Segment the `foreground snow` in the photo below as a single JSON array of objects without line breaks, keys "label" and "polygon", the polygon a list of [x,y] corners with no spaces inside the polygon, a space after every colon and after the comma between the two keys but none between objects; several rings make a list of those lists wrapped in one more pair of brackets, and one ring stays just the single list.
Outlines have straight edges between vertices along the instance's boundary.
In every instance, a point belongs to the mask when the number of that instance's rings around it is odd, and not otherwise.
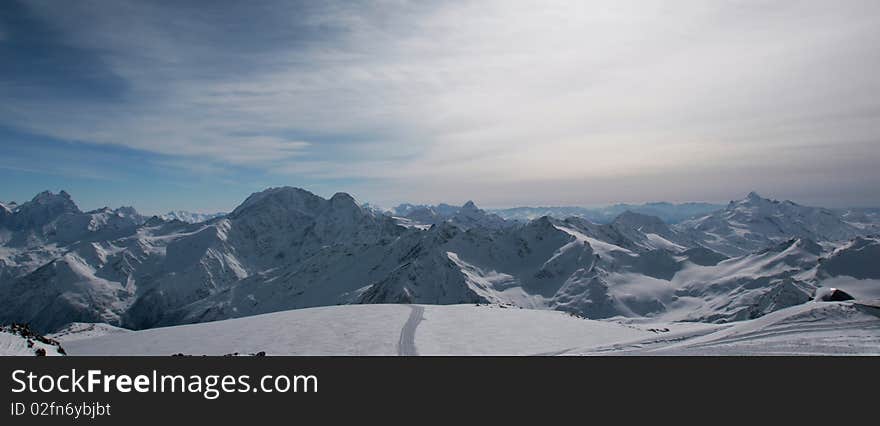
[{"label": "foreground snow", "polygon": [[109,334],[129,332],[130,330],[103,323],[85,323],[75,322],[69,324],[57,332],[46,336],[62,343],[102,336]]},{"label": "foreground snow", "polygon": [[19,325],[0,326],[0,356],[57,356],[66,354],[57,341],[49,339],[32,332],[28,327]]},{"label": "foreground snow", "polygon": [[739,324],[726,330],[666,348],[660,352],[682,355],[720,355],[724,354],[759,355],[763,354],[784,355],[805,355],[828,354],[835,355],[880,354],[880,308],[870,308],[850,303],[820,303],[812,306],[799,306],[776,312],[745,324]]},{"label": "foreground snow", "polygon": [[67,341],[64,347],[70,355],[217,355],[265,352],[269,355],[583,355],[631,354],[648,355],[880,354],[880,309],[863,302],[839,302],[835,303],[810,303],[781,310],[758,319],[723,325],[688,322],[659,323],[628,319],[596,321],[556,311],[523,309],[493,305],[351,305],[294,310],[214,322],[118,333]]},{"label": "foreground snow", "polygon": [[467,355],[499,354],[524,355],[563,351],[569,348],[612,344],[619,341],[650,337],[654,332],[610,322],[587,320],[557,311],[533,310],[495,306],[455,305],[450,306],[400,305],[349,305],[294,310],[215,322],[178,326],[115,334],[66,342],[65,347],[71,355],[168,355],[180,353],[194,355],[216,355],[264,352],[270,355],[404,355],[460,354]]},{"label": "foreground snow", "polygon": [[354,305],[348,306],[300,309],[213,322],[151,329],[126,333],[115,334],[70,342],[64,346],[70,355],[170,355],[180,353],[191,355],[222,355],[236,353],[254,353],[263,351],[270,355],[395,355],[402,325],[407,319],[411,309],[405,305]]},{"label": "foreground snow", "polygon": [[754,320],[744,321],[721,327],[716,331],[702,335],[674,333],[659,339],[650,339],[602,348],[586,348],[570,351],[566,354],[596,355],[601,354],[624,355],[798,355],[880,355],[880,305],[876,302],[853,301],[849,302],[815,302],[783,309]]}]

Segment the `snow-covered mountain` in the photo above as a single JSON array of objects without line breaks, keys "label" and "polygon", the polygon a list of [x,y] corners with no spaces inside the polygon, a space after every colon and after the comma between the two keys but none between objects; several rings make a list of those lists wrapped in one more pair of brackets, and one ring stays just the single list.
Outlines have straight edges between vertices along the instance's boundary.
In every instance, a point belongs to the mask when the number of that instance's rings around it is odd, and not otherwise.
[{"label": "snow-covered mountain", "polygon": [[688,265],[676,274],[668,283],[672,292],[667,304],[668,310],[661,315],[665,319],[710,322],[725,322],[756,318],[780,309],[808,302],[820,283],[813,275],[823,249],[811,240],[795,239],[756,253],[723,261],[715,265]]},{"label": "snow-covered mountain", "polygon": [[880,237],[859,237],[839,247],[821,259],[815,274],[818,280],[822,282],[823,286],[841,289],[853,296],[860,299],[880,299],[880,263],[876,260],[880,259]]},{"label": "snow-covered mountain", "polygon": [[859,279],[880,279],[880,238],[859,237],[833,251],[819,266],[819,270],[822,275],[830,277],[841,276],[847,276]]},{"label": "snow-covered mountain", "polygon": [[168,221],[177,220],[188,223],[198,223],[205,222],[212,219],[225,216],[227,214],[222,212],[214,213],[195,213],[183,210],[175,210],[158,216],[162,219]]},{"label": "snow-covered mountain", "polygon": [[877,245],[874,239],[838,241],[860,230],[819,209],[765,200],[755,195],[702,218],[671,226],[657,217],[626,211],[606,225],[575,217],[560,219],[543,217],[524,223],[506,221],[469,203],[457,208],[412,206],[404,219],[363,207],[348,195],[340,192],[328,200],[298,188],[282,187],[254,193],[228,215],[205,222],[147,220],[124,209],[80,212],[67,194],[42,193],[31,202],[4,211],[0,252],[0,322],[28,322],[38,331],[55,331],[71,322],[102,323],[136,329],[228,319],[292,309],[343,304],[412,303],[446,304],[481,303],[565,311],[591,318],[654,318],[673,321],[727,322],[753,318],[810,300],[815,288],[846,279],[871,288],[864,280],[874,276],[863,255]]},{"label": "snow-covered mountain", "polygon": [[469,201],[459,207],[446,204],[441,204],[434,206],[403,204],[393,209],[388,213],[397,220],[399,224],[409,227],[419,227],[424,229],[432,225],[448,222],[462,229],[479,228],[492,229],[496,230],[516,225],[497,215],[478,208],[473,201]]},{"label": "snow-covered mountain", "polygon": [[70,247],[94,241],[102,241],[130,234],[145,222],[145,218],[130,207],[121,207],[114,210],[105,208],[83,213],[64,190],[57,194],[46,191],[35,196],[32,200],[18,205],[9,203],[0,209],[0,290],[13,279],[31,272],[55,259],[60,258]]},{"label": "snow-covered mountain", "polygon": [[450,217],[456,213],[462,206],[456,206],[443,203],[436,205],[415,204],[403,203],[389,210],[389,213],[394,216],[406,217],[410,215],[413,211],[427,209],[434,211],[436,215],[443,217]]},{"label": "snow-covered mountain", "polygon": [[498,215],[506,220],[527,221],[539,218],[543,216],[548,216],[559,219],[564,219],[570,217],[579,217],[597,223],[609,223],[621,214],[627,211],[657,217],[669,224],[674,224],[687,219],[722,209],[723,205],[704,203],[686,203],[676,204],[665,202],[653,202],[642,204],[617,204],[605,207],[591,208],[565,206],[555,207],[518,207],[503,209],[493,209],[489,211]]},{"label": "snow-covered mountain", "polygon": [[[152,221],[100,239],[92,238],[55,248],[55,256],[34,270],[17,270],[0,284],[0,295],[6,303],[0,305],[0,322],[24,320],[40,330],[53,330],[70,322],[103,322],[141,327],[171,323],[182,317],[197,322],[184,307],[192,304],[195,312],[202,302],[236,290],[236,284],[249,285],[251,275],[279,273],[283,271],[305,272],[300,268],[312,267],[311,272],[326,281],[335,279],[336,260],[345,259],[357,264],[353,254],[378,250],[403,231],[390,217],[374,215],[362,209],[347,194],[338,194],[328,200],[296,188],[274,188],[253,195],[226,217],[208,223],[190,224],[179,222]],[[337,278],[333,285],[314,287],[316,295],[293,295],[283,300],[264,301],[270,308],[275,301],[285,308],[336,303],[340,293],[365,285],[358,280]],[[207,315],[223,317],[239,316],[234,308],[221,305],[210,305]]]},{"label": "snow-covered mountain", "polygon": [[821,242],[837,242],[849,240],[867,232],[844,221],[840,214],[829,209],[803,206],[790,201],[780,201],[763,198],[753,191],[745,199],[730,202],[726,208],[708,215],[685,221],[677,225],[677,229],[688,234],[702,245],[724,254],[733,256],[746,254],[753,251],[762,249],[792,237],[809,239]]},{"label": "snow-covered mountain", "polygon": [[0,241],[6,246],[25,247],[42,245],[46,243],[57,242],[63,243],[75,241],[99,233],[106,233],[134,227],[143,223],[146,219],[131,207],[121,207],[114,210],[106,207],[84,213],[77,206],[66,191],[61,191],[57,194],[46,191],[35,196],[31,201],[18,205],[0,205],[0,227],[3,231],[3,237]]},{"label": "snow-covered mountain", "polygon": [[[609,223],[626,211],[657,217],[669,224],[674,224],[687,219],[722,209],[723,205],[704,203],[686,203],[676,204],[664,202],[653,202],[642,204],[617,204],[605,207],[591,208],[569,206],[547,207],[519,207],[485,210],[486,214],[496,216],[507,221],[525,222],[547,216],[557,219],[565,219],[571,217],[577,217],[601,224]],[[394,208],[384,211],[392,216],[408,218],[420,223],[431,224],[450,219],[464,207],[454,206],[447,204],[425,205],[402,204]]]},{"label": "snow-covered mountain", "polygon": [[866,234],[880,234],[880,209],[874,208],[855,208],[853,209],[845,209],[837,211],[843,221],[861,230]]}]

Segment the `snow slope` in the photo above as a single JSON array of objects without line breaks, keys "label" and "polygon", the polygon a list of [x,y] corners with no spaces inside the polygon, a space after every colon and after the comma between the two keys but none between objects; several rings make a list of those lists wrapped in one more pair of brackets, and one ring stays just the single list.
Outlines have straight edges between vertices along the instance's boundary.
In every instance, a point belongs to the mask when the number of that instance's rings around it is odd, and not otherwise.
[{"label": "snow slope", "polygon": [[[401,352],[400,341],[406,341],[406,326],[413,311],[409,305],[348,305],[294,310],[221,321],[146,330],[71,341],[64,346],[71,355],[169,355],[179,353],[195,355],[265,352],[270,355],[396,355]],[[412,328],[415,350],[419,355],[442,354],[460,354],[464,355],[495,354],[523,355],[559,351],[578,346],[610,344],[617,341],[651,336],[652,332],[625,325],[579,318],[562,312],[468,305],[422,306],[424,319],[413,320]]]},{"label": "snow slope", "polygon": [[420,355],[549,355],[574,347],[583,346],[604,345],[614,342],[648,336],[654,333],[643,329],[611,322],[591,320],[556,311],[522,309],[497,305],[475,307],[471,305],[454,305],[450,306],[426,306],[424,320],[418,329],[415,341]]},{"label": "snow slope", "polygon": [[754,320],[738,323],[722,330],[676,343],[642,351],[637,354],[678,355],[856,355],[860,354],[880,355],[880,305],[857,302],[815,302],[783,309]]},{"label": "snow slope", "polygon": [[822,248],[812,241],[799,239],[784,242],[772,248],[756,253],[723,261],[716,265],[708,266],[689,264],[673,277],[669,284],[674,290],[674,296],[668,303],[667,310],[659,316],[667,320],[681,320],[711,322],[725,322],[756,318],[776,310],[808,302],[816,286],[809,276],[809,272],[817,263]]},{"label": "snow slope", "polygon": [[355,305],[301,309],[207,323],[160,328],[70,341],[64,344],[70,355],[169,355],[181,353],[191,355],[251,354],[263,351],[270,355],[640,355],[675,355],[880,354],[880,308],[856,302],[814,302],[781,310],[757,319],[726,325],[628,320],[591,320],[557,311],[523,309],[498,305]]},{"label": "snow slope", "polygon": [[80,323],[79,322],[69,324],[60,330],[52,334],[45,336],[64,344],[72,341],[97,337],[110,334],[131,332],[130,330],[114,326],[104,323]]},{"label": "snow slope", "polygon": [[859,237],[838,247],[825,257],[821,259],[815,273],[818,284],[823,287],[839,288],[859,299],[880,299],[880,247],[880,238],[874,237]]},{"label": "snow slope", "polygon": [[34,333],[30,329],[25,326],[17,325],[0,326],[0,356],[60,356],[65,354],[59,343],[53,339],[44,337]]}]

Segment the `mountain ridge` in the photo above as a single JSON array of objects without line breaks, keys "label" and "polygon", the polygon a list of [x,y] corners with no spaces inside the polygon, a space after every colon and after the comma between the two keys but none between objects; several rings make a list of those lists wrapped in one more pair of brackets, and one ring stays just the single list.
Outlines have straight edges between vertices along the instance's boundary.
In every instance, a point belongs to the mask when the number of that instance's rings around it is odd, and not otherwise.
[{"label": "mountain ridge", "polygon": [[[365,207],[344,192],[325,199],[301,188],[279,187],[253,193],[229,214],[203,222],[167,221],[157,217],[145,220],[129,207],[80,212],[68,194],[38,194],[35,206],[54,206],[49,209],[32,209],[39,222],[48,217],[54,234],[0,227],[1,240],[0,269],[0,321],[29,322],[40,331],[53,331],[71,322],[103,322],[137,329],[240,317],[297,308],[358,303],[492,303],[530,308],[560,310],[592,318],[653,317],[689,321],[727,322],[757,317],[810,299],[810,294],[825,280],[872,278],[873,271],[853,271],[852,263],[865,263],[856,253],[874,245],[875,240],[832,240],[852,230],[834,211],[763,199],[755,193],[693,223],[710,223],[722,230],[737,224],[755,225],[754,233],[766,232],[766,215],[796,223],[757,239],[738,240],[736,232],[723,245],[708,236],[715,228],[703,230],[689,222],[670,225],[659,218],[626,210],[604,225],[577,216],[561,219],[545,216],[526,222],[508,221],[469,202],[461,207],[411,207],[403,218]],[[433,223],[417,222],[419,212],[428,210]],[[23,235],[34,237],[27,246],[16,245]],[[759,220],[742,223],[747,214]]]}]

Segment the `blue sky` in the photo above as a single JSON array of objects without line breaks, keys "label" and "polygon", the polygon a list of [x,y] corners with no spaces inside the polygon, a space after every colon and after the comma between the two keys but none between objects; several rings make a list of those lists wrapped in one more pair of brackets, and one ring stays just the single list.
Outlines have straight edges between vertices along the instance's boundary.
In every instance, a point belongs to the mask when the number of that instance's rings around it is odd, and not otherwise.
[{"label": "blue sky", "polygon": [[880,3],[873,1],[517,1],[410,2],[406,1],[289,2],[55,1],[0,2],[0,200],[26,201],[39,191],[66,189],[83,208],[131,204],[147,214],[179,209],[208,212],[232,209],[250,193],[269,186],[295,185],[326,196],[341,190],[373,203],[477,201],[481,206],[544,205],[595,205],[615,202],[725,200],[753,191],[821,206],[880,205],[880,81]]}]

